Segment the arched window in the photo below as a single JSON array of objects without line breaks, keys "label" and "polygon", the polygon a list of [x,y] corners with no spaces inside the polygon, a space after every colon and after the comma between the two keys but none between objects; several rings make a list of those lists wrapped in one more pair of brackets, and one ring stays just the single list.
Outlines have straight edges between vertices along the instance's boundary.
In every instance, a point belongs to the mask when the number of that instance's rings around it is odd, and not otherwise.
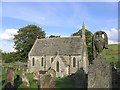
[{"label": "arched window", "polygon": [[57,60],[57,64],[56,67],[57,65],[56,69],[58,73],[59,71],[59,62]]},{"label": "arched window", "polygon": [[32,65],[33,67],[35,63],[35,59],[33,57],[32,61]]},{"label": "arched window", "polygon": [[41,59],[41,66],[43,66],[43,56]]},{"label": "arched window", "polygon": [[79,67],[79,60],[78,62],[78,69]]},{"label": "arched window", "polygon": [[73,61],[73,67],[76,67],[76,58],[74,56]]},{"label": "arched window", "polygon": [[51,59],[51,64],[53,61],[53,56]]}]

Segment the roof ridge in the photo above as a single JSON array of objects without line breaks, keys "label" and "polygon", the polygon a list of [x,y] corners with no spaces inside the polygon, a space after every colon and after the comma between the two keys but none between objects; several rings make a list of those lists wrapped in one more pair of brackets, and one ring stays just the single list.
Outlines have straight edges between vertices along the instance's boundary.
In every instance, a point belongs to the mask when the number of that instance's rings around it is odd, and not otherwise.
[{"label": "roof ridge", "polygon": [[77,38],[75,37],[80,38],[82,37],[80,36],[71,36],[69,37],[64,37],[52,38],[48,38],[36,39],[38,40],[42,40],[55,39],[59,39],[72,38]]},{"label": "roof ridge", "polygon": [[59,53],[62,55],[68,55],[75,54],[79,54],[81,53],[80,49],[81,49],[82,42],[82,38],[79,37],[81,36],[76,36],[74,37],[67,37],[57,38],[53,38],[37,39],[32,48],[30,54],[29,52],[29,56],[33,56],[46,55],[56,55],[56,51],[60,50],[59,51]]}]

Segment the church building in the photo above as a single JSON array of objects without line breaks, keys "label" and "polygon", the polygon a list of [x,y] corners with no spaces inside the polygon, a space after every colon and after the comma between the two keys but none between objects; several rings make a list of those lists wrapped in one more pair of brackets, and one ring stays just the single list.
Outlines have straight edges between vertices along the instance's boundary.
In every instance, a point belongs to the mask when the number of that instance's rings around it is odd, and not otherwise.
[{"label": "church building", "polygon": [[82,67],[86,74],[88,71],[88,55],[86,43],[85,36],[85,27],[83,23],[82,28],[82,37],[80,36],[63,37],[57,38],[51,38],[37,39],[35,42],[28,55],[28,71],[30,72],[34,72],[36,70],[42,70],[46,71],[51,68],[55,70],[56,72],[56,77],[64,77],[72,74],[76,72]]}]

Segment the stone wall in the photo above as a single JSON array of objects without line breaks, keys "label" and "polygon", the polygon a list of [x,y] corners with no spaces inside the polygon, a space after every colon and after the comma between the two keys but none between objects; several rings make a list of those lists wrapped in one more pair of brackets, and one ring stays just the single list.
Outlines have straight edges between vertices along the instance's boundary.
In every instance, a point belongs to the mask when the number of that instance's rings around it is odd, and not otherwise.
[{"label": "stone wall", "polygon": [[[70,67],[70,76],[73,72],[74,74],[78,69],[82,67],[82,60],[80,54],[79,56],[75,56],[71,56],[70,65],[69,63]],[[73,66],[73,58],[75,57],[76,59],[76,64],[74,68]]]},{"label": "stone wall", "polygon": [[[64,63],[62,60],[63,59],[59,57],[59,59],[57,56],[29,56],[28,64],[29,72],[34,72],[35,70],[39,70],[37,71],[42,70],[47,70],[51,67],[56,70],[56,61],[59,61],[60,63],[60,69],[61,69],[58,75],[55,76],[61,76],[59,75],[63,73],[62,67],[65,71],[64,74],[65,76],[76,72],[78,69],[79,68],[81,68],[83,63],[82,64],[81,56],[79,55],[75,55],[73,56],[62,56],[65,61]],[[76,63],[74,68],[73,66],[73,60],[74,56],[76,59]],[[41,58],[43,57],[43,66],[41,66]],[[34,58],[35,65],[33,67],[32,62],[33,64],[32,60]],[[51,63],[51,58],[53,58],[53,60],[54,64]],[[67,64],[69,66],[66,66]],[[65,63],[66,65],[64,65]]]}]

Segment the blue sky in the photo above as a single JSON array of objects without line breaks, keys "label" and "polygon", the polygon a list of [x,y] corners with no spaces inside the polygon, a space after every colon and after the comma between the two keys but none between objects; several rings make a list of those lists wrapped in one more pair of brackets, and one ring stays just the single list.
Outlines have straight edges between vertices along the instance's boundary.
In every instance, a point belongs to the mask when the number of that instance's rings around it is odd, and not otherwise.
[{"label": "blue sky", "polygon": [[53,35],[59,35],[64,37],[69,36],[80,29],[81,29],[83,21],[85,23],[85,27],[93,33],[100,30],[104,31],[108,34],[109,40],[109,44],[114,44],[119,42],[117,42],[118,32],[118,3],[116,2],[3,2],[2,5],[2,29],[0,37],[0,41],[2,42],[2,46],[0,47],[2,50],[7,52],[14,51],[13,46],[14,44],[13,39],[13,35],[17,34],[17,30],[20,28],[27,26],[29,24],[34,24],[40,27],[46,32],[46,36]]}]

